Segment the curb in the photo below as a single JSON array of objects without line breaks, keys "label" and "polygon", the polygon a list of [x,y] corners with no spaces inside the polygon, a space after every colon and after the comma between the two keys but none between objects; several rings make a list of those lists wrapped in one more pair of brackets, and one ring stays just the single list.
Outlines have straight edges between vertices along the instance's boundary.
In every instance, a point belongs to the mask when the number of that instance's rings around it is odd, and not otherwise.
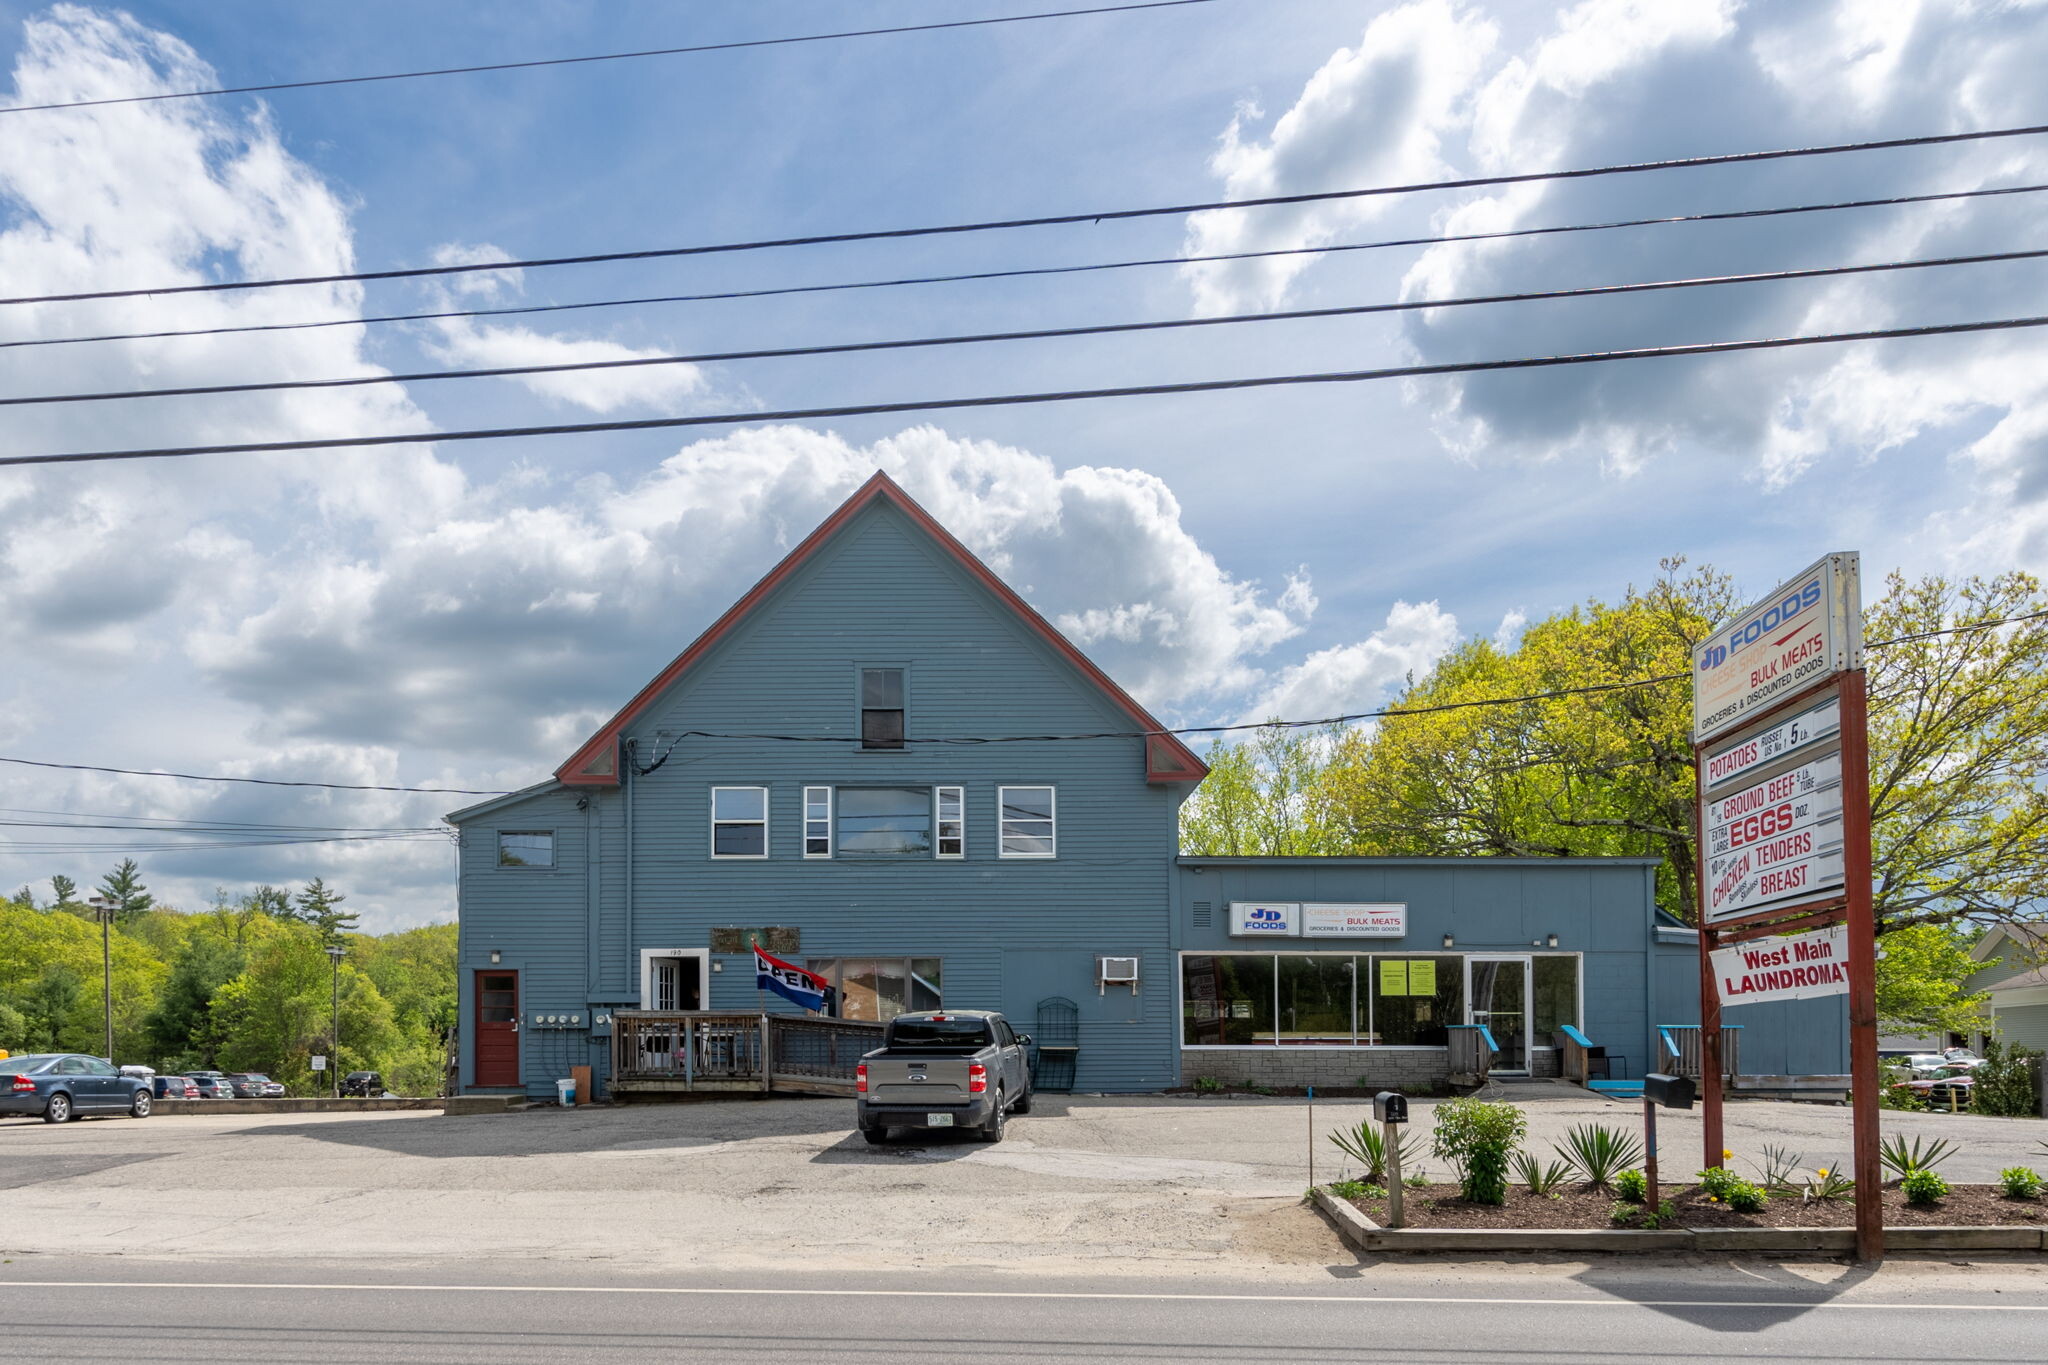
[{"label": "curb", "polygon": [[156,1116],[283,1114],[440,1110],[447,1101],[439,1098],[347,1099],[302,1097],[267,1099],[212,1099],[190,1100],[157,1099],[151,1111]]},{"label": "curb", "polygon": [[[1458,1229],[1430,1228],[1388,1229],[1375,1223],[1350,1203],[1318,1186],[1313,1192],[1314,1203],[1331,1219],[1343,1240],[1360,1252],[1455,1252],[1475,1254],[1505,1251],[1602,1252],[1793,1252],[1849,1254],[1855,1249],[1853,1228],[1729,1228],[1637,1230],[1611,1229]],[[1922,1226],[1887,1227],[1884,1238],[1887,1251],[2048,1251],[2048,1228],[2013,1226]]]}]

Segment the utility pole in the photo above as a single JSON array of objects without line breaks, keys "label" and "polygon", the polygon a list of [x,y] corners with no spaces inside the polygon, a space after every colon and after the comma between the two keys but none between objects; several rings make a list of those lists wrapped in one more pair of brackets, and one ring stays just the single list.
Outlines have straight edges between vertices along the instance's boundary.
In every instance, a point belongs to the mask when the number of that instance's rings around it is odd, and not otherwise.
[{"label": "utility pole", "polygon": [[119,902],[101,895],[94,895],[87,900],[102,925],[104,1043],[106,1060],[112,1064],[114,1052],[111,1004],[110,928],[113,917],[119,907]]},{"label": "utility pole", "polygon": [[338,1099],[340,1095],[340,1075],[338,1063],[339,1040],[338,1035],[338,972],[345,950],[338,944],[332,944],[326,950],[332,965],[332,994],[329,1067],[333,1097]]}]

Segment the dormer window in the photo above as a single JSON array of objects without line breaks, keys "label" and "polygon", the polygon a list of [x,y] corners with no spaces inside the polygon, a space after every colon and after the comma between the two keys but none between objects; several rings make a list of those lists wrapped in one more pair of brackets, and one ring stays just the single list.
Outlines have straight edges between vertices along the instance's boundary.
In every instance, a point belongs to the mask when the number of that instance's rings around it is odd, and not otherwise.
[{"label": "dormer window", "polygon": [[905,743],[905,693],[904,670],[900,668],[873,667],[860,669],[860,718],[861,748],[873,750],[902,750]]}]

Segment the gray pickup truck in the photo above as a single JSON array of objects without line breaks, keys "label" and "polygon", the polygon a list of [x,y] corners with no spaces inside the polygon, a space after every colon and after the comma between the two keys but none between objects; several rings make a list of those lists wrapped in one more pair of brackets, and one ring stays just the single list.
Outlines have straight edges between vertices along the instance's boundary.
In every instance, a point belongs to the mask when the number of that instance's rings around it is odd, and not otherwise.
[{"label": "gray pickup truck", "polygon": [[1029,1114],[1032,1094],[1028,1055],[1030,1036],[1016,1034],[1002,1014],[978,1010],[947,1010],[899,1015],[887,1025],[881,1049],[864,1055],[857,1069],[857,1127],[868,1143],[884,1143],[891,1129],[971,1129],[982,1142],[1001,1142],[1007,1113]]}]

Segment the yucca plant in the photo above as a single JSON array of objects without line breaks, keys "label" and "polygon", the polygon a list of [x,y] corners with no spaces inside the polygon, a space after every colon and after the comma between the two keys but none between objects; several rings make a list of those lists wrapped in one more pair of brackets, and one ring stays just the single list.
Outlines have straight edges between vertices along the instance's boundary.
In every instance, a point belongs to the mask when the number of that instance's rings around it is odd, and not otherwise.
[{"label": "yucca plant", "polygon": [[1817,1168],[1813,1177],[1805,1182],[1803,1189],[1803,1199],[1807,1202],[1836,1200],[1852,1194],[1856,1183],[1838,1163]]},{"label": "yucca plant", "polygon": [[[1351,1128],[1334,1129],[1328,1136],[1330,1141],[1349,1157],[1364,1167],[1363,1179],[1370,1184],[1381,1185],[1386,1183],[1388,1171],[1388,1155],[1384,1135],[1380,1125],[1368,1119]],[[1411,1138],[1408,1128],[1398,1127],[1396,1145],[1403,1170],[1411,1169]]]},{"label": "yucca plant", "polygon": [[1931,1171],[1959,1149],[1957,1144],[1946,1138],[1925,1139],[1917,1138],[1908,1139],[1895,1134],[1882,1139],[1880,1145],[1880,1159],[1885,1168],[1901,1181],[1914,1171]]},{"label": "yucca plant", "polygon": [[1571,1161],[1562,1159],[1544,1163],[1527,1151],[1518,1151],[1513,1158],[1513,1167],[1516,1181],[1526,1186],[1532,1195],[1544,1197],[1556,1197],[1556,1190],[1571,1178],[1575,1169]]},{"label": "yucca plant", "polygon": [[1603,1188],[1609,1187],[1617,1172],[1637,1166],[1644,1158],[1640,1140],[1624,1130],[1597,1124],[1585,1124],[1570,1128],[1561,1150],[1564,1157],[1587,1183]]},{"label": "yucca plant", "polygon": [[1762,1147],[1763,1159],[1760,1168],[1763,1187],[1773,1190],[1786,1191],[1797,1187],[1793,1177],[1803,1166],[1803,1156],[1781,1146],[1766,1144]]}]

